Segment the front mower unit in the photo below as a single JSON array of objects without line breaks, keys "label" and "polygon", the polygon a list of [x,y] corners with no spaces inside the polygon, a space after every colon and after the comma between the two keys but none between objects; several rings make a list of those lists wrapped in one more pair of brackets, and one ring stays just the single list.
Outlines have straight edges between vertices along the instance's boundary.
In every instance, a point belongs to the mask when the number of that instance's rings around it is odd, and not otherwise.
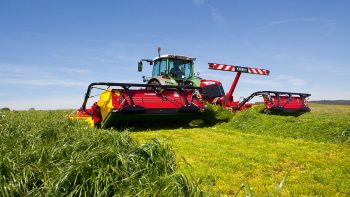
[{"label": "front mower unit", "polygon": [[[204,102],[201,98],[199,92],[200,88],[191,86],[169,86],[153,84],[139,84],[119,83],[100,82],[90,84],[88,87],[83,104],[79,111],[82,116],[76,115],[78,117],[86,117],[87,115],[91,117],[94,125],[103,128],[124,126],[125,125],[156,125],[162,121],[183,121],[187,122],[198,116],[200,112],[204,111]],[[91,109],[87,109],[86,106],[92,90],[95,88],[103,90],[98,101],[92,105]]]}]

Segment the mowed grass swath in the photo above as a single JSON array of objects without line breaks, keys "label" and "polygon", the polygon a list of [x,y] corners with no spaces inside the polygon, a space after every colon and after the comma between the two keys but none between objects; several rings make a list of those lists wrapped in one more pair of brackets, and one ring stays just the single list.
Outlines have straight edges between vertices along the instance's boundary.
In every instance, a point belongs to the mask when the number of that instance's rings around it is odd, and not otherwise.
[{"label": "mowed grass swath", "polygon": [[192,184],[185,176],[176,172],[177,165],[175,159],[175,154],[170,148],[167,143],[154,139],[139,145],[135,144],[126,132],[118,132],[114,130],[105,130],[91,129],[77,121],[68,120],[64,118],[65,111],[25,111],[21,112],[0,112],[0,196],[111,196],[115,195],[122,196],[147,196],[151,195],[164,196],[174,195],[179,196],[190,196],[201,193],[197,186]]},{"label": "mowed grass swath", "polygon": [[268,115],[259,112],[263,109],[259,107],[236,113],[228,116],[224,110],[214,108],[216,119],[228,122],[208,127],[169,130],[165,129],[152,131],[131,133],[132,137],[142,142],[155,136],[166,139],[171,139],[174,150],[177,156],[177,160],[182,163],[179,171],[189,174],[197,180],[203,189],[214,194],[234,195],[239,194],[274,195],[298,196],[302,195],[341,196],[350,196],[350,190],[350,106],[334,106],[311,104],[312,112],[297,116]]}]

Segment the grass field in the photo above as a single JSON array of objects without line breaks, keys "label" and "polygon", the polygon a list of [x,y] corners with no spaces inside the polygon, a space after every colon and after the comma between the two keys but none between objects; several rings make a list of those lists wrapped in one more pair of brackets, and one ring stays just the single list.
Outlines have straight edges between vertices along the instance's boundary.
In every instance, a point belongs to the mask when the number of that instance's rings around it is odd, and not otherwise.
[{"label": "grass field", "polygon": [[[204,116],[205,123],[221,122],[210,126],[196,126],[171,129],[144,129],[129,128],[125,133],[114,130],[106,130],[92,129],[77,121],[71,121],[64,118],[67,111],[42,111],[0,112],[0,196],[36,196],[97,195],[101,196],[122,195],[132,196],[136,195],[145,196],[153,195],[162,196],[188,196],[206,194],[235,196],[248,194],[252,195],[289,196],[311,195],[332,196],[350,196],[350,106],[344,106],[311,104],[312,112],[297,117],[261,114],[259,107],[233,114],[216,108],[215,121],[211,120],[214,116]],[[197,125],[202,122],[198,121],[191,125]]]},{"label": "grass field", "polygon": [[168,130],[162,130],[131,132],[131,136],[139,142],[156,137],[170,140],[181,166],[180,170],[189,175],[200,184],[201,188],[215,194],[233,195],[238,194],[275,195],[279,194],[286,195],[315,195],[332,196],[337,195],[350,196],[350,106],[341,106],[312,104],[312,112],[304,114],[298,117],[260,114],[258,109],[253,109],[235,114],[229,122],[218,124],[212,127]]}]

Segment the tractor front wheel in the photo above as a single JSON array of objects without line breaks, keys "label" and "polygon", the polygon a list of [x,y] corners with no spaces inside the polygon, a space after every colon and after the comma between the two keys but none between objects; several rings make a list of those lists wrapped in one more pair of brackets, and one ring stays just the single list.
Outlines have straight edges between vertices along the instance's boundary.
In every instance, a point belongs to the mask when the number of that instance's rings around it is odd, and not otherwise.
[{"label": "tractor front wheel", "polygon": [[[145,89],[150,90],[155,90],[157,92],[161,92],[162,90],[162,88],[160,87],[148,87]],[[160,85],[160,82],[158,80],[154,79],[153,79],[149,81],[148,84],[155,85]]]}]

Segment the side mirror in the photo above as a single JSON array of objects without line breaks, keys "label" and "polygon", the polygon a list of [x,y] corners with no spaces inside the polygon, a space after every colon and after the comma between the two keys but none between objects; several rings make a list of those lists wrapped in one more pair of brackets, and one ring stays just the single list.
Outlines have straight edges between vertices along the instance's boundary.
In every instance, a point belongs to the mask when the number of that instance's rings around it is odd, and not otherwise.
[{"label": "side mirror", "polygon": [[142,72],[142,61],[141,61],[139,62],[138,63],[138,72]]}]

